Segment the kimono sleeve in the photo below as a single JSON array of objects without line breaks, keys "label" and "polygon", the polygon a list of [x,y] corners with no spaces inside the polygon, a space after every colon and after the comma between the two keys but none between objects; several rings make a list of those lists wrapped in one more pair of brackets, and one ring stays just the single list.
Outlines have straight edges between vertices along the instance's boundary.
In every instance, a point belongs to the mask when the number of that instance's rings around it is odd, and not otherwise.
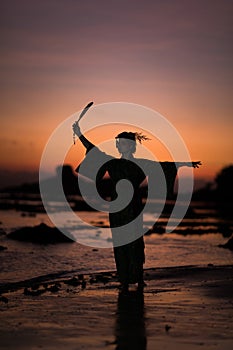
[{"label": "kimono sleeve", "polygon": [[165,176],[167,188],[167,197],[168,199],[173,197],[174,195],[174,187],[175,181],[177,174],[177,167],[175,162],[160,162],[161,165]]},{"label": "kimono sleeve", "polygon": [[174,193],[174,187],[175,181],[177,174],[177,168],[175,162],[158,162],[150,160],[141,159],[140,162],[142,164],[146,174],[148,177],[148,186],[150,186],[150,197],[157,198],[163,196],[164,177],[165,177],[167,194],[166,198],[168,199],[173,197]]},{"label": "kimono sleeve", "polygon": [[102,178],[107,170],[107,165],[106,163],[110,160],[114,158],[112,157],[101,151],[100,151],[98,147],[93,147],[91,150],[87,151],[85,157],[75,170],[75,172],[84,176],[94,181],[98,180],[97,179],[97,175],[98,175],[98,179]]}]

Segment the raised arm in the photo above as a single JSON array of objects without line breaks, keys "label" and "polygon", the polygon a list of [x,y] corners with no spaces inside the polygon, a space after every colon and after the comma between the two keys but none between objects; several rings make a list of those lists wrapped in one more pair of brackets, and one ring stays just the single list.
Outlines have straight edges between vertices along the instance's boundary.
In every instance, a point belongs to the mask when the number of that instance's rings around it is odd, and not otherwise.
[{"label": "raised arm", "polygon": [[77,135],[84,146],[86,148],[87,152],[91,150],[91,149],[96,146],[90,142],[82,133],[80,129],[80,127],[78,122],[79,121],[75,122],[72,126],[74,134]]},{"label": "raised arm", "polygon": [[[98,183],[104,176],[108,170],[107,166],[108,162],[114,158],[101,151],[98,147],[91,143],[82,133],[79,126],[79,122],[77,120],[72,126],[74,134],[78,136],[80,140],[86,149],[86,155],[82,161],[75,170],[77,173],[82,175]],[[89,153],[90,149],[92,151]]]}]

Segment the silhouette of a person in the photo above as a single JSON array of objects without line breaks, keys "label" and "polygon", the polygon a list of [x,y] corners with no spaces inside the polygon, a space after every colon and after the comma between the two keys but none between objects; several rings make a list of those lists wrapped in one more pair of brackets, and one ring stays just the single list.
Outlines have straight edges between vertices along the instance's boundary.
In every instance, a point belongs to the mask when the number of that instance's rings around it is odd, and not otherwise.
[{"label": "silhouette of a person", "polygon": [[[101,151],[82,134],[78,122],[73,124],[73,131],[79,138],[86,149],[86,157],[75,171],[97,182],[101,179],[107,171],[113,183],[114,189],[111,194],[112,201],[117,198],[116,186],[119,181],[126,178],[133,185],[133,195],[131,201],[121,210],[117,212],[111,212],[111,201],[110,204],[109,219],[112,232],[114,249],[114,254],[117,271],[122,290],[128,290],[129,283],[137,283],[140,290],[144,285],[143,274],[143,265],[145,261],[144,248],[142,211],[143,207],[142,198],[140,192],[140,186],[147,176],[150,182],[150,178],[155,178],[159,167],[163,169],[165,176],[168,194],[172,193],[178,168],[182,166],[190,166],[195,168],[202,164],[200,161],[196,162],[157,162],[146,159],[136,158],[132,155],[136,152],[136,142],[149,139],[140,133],[128,132],[124,131],[116,136],[116,146],[122,158],[114,158]],[[101,159],[104,164],[99,170],[96,177],[96,170]],[[127,244],[122,244],[122,240],[124,236],[128,239]],[[122,227],[126,227],[126,231],[122,231]],[[160,188],[158,183],[156,187]],[[127,187],[125,193],[127,196]]]}]

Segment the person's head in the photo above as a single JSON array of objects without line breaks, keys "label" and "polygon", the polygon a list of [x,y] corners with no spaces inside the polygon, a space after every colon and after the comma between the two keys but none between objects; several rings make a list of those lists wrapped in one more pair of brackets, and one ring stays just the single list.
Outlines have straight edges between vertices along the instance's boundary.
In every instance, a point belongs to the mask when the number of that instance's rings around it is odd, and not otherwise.
[{"label": "person's head", "polygon": [[129,132],[123,131],[125,132],[122,132],[115,137],[116,141],[116,146],[119,152],[119,153],[123,154],[128,153],[132,154],[136,152],[136,141],[140,141],[138,142],[141,143],[141,141],[147,140],[151,140],[149,138],[141,133],[135,132]]},{"label": "person's head", "polygon": [[116,141],[116,147],[118,150],[120,154],[130,153],[131,154],[135,153],[136,149],[136,133],[130,132],[122,132],[115,137]]}]

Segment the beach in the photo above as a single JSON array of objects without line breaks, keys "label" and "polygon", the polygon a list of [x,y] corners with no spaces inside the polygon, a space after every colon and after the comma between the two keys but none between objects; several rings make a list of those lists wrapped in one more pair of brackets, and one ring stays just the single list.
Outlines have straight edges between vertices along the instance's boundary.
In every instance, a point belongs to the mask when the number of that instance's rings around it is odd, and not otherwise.
[{"label": "beach", "polygon": [[[122,294],[119,289],[112,249],[86,246],[77,242],[70,243],[40,244],[33,242],[26,242],[9,239],[11,232],[23,227],[32,227],[31,234],[35,234],[35,228],[42,224],[52,225],[46,213],[24,213],[11,210],[1,211],[1,227],[0,244],[3,248],[0,252],[1,269],[0,274],[0,349],[52,349],[138,349],[142,350],[167,349],[231,349],[233,342],[232,320],[233,314],[233,259],[232,250],[221,248],[229,239],[229,234],[225,237],[221,229],[228,227],[228,231],[232,229],[232,220],[220,217],[212,208],[199,209],[195,215],[185,217],[175,233],[151,233],[145,236],[145,244],[146,262],[144,266],[144,276],[146,285],[143,291],[137,291],[136,285],[130,285],[129,294]],[[102,214],[83,211],[82,215],[91,218],[92,222],[98,223],[95,233],[100,241],[106,239],[99,234],[99,229],[106,226],[105,218]],[[145,214],[145,224],[150,225],[154,216],[150,213]],[[163,227],[165,218],[158,221],[159,227]]]},{"label": "beach", "polygon": [[[233,308],[233,297],[232,293],[233,281],[233,266],[185,266],[149,269],[144,271],[146,285],[143,292],[137,291],[135,286],[131,286],[129,293],[125,295],[120,293],[114,271],[108,271],[76,277],[71,274],[62,277],[48,278],[46,283],[39,280],[25,281],[20,285],[8,284],[8,290],[4,291],[5,302],[1,301],[1,349],[133,349],[143,349],[152,350],[157,348],[164,349],[231,349],[233,336],[232,326]],[[79,278],[86,281],[85,286],[78,283]],[[47,290],[37,296],[37,290]]]}]

